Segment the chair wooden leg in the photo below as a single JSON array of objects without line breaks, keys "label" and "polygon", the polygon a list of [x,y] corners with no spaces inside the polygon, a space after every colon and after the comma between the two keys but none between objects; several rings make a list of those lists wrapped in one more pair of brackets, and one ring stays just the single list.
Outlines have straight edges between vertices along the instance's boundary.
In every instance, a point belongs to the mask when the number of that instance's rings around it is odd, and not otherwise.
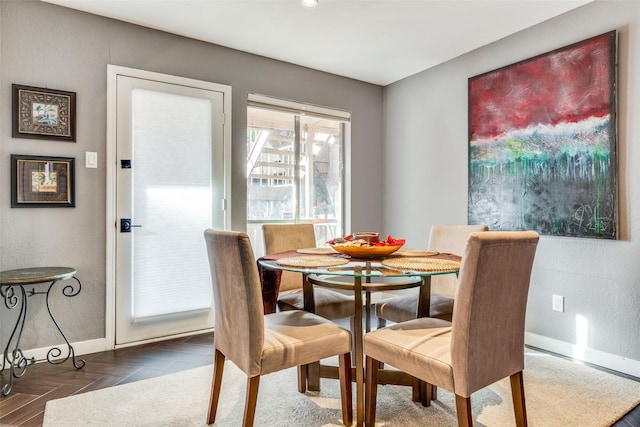
[{"label": "chair wooden leg", "polygon": [[254,420],[257,402],[258,392],[260,379],[259,375],[247,379],[247,388],[245,404],[244,412],[243,427],[252,427],[254,423]]},{"label": "chair wooden leg", "polygon": [[379,362],[371,357],[367,356],[366,361],[365,374],[366,372],[365,389],[365,426],[373,427],[375,425],[376,407],[378,378],[378,372]]},{"label": "chair wooden leg", "polygon": [[214,369],[212,381],[210,400],[207,420],[207,424],[211,424],[215,422],[220,393],[222,379],[224,368],[225,357],[223,353],[216,349],[214,356]]},{"label": "chair wooden leg", "polygon": [[[377,325],[377,329],[380,329],[385,327],[387,322],[386,319],[380,318],[378,318]],[[379,362],[379,369],[384,369],[384,364],[383,362]],[[413,400],[416,401],[418,400]]]},{"label": "chair wooden leg", "polygon": [[307,366],[307,386],[308,390],[313,391],[320,391],[320,362],[313,362]]},{"label": "chair wooden leg", "polygon": [[416,402],[420,402],[424,407],[430,407],[431,401],[435,399],[433,394],[437,387],[419,379],[415,377],[412,377],[412,401]]},{"label": "chair wooden leg", "polygon": [[350,330],[352,333],[352,352],[351,350],[352,356],[352,361],[355,361],[355,357],[356,339],[355,331],[356,329],[356,320],[353,316],[349,318],[350,322]]},{"label": "chair wooden leg", "polygon": [[431,385],[431,400],[437,400],[437,386],[435,385]]},{"label": "chair wooden leg", "polygon": [[512,396],[517,427],[527,427],[527,421],[525,399],[523,379],[523,372],[520,371],[510,376]]},{"label": "chair wooden leg", "polygon": [[298,390],[301,394],[306,392],[307,384],[307,369],[308,365],[301,365],[297,367],[298,373]]},{"label": "chair wooden leg", "polygon": [[465,398],[456,394],[456,407],[458,422],[458,427],[471,427],[473,424],[471,401],[470,397]]},{"label": "chair wooden leg", "polygon": [[421,380],[419,382],[420,401],[423,406],[428,407],[431,405],[432,395],[433,386],[431,384]]},{"label": "chair wooden leg", "polygon": [[418,378],[414,377],[412,377],[412,401],[415,402],[420,402],[420,386],[421,382]]},{"label": "chair wooden leg", "polygon": [[352,384],[351,353],[347,353],[339,356],[339,367],[340,389],[342,408],[343,422],[345,426],[350,426],[353,422]]}]

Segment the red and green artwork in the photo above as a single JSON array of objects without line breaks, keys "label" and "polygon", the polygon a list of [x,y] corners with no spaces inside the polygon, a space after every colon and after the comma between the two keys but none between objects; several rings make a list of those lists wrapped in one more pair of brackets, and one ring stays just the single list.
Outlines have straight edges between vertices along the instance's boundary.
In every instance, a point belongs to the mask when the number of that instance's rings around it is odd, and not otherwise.
[{"label": "red and green artwork", "polygon": [[487,224],[491,230],[534,230],[549,235],[617,239],[616,126],[616,31],[608,33],[496,70],[469,79],[469,194],[468,215],[470,224]]}]

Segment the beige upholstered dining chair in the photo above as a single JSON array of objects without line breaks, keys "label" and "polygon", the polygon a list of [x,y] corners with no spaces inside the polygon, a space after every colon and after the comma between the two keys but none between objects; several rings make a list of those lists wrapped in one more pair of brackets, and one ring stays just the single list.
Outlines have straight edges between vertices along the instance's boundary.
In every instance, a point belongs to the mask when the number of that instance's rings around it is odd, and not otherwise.
[{"label": "beige upholstered dining chair", "polygon": [[[464,249],[468,235],[474,232],[488,231],[488,227],[484,225],[454,225],[444,224],[431,226],[428,250],[461,255]],[[375,310],[378,321],[378,327],[384,327],[387,320],[396,323],[417,318],[418,297],[415,292],[408,295],[398,296],[382,300],[376,303]],[[455,290],[457,286],[457,276],[450,274],[445,275],[431,277],[431,292],[430,317],[440,318],[446,320],[451,320],[453,311]]]},{"label": "beige upholstered dining chair", "polygon": [[[316,242],[315,233],[313,224],[263,224],[263,233],[266,253],[269,254],[307,248],[316,248]],[[354,297],[328,289],[322,288],[315,288],[313,293],[315,313],[328,319],[352,318],[354,311]],[[301,273],[283,271],[280,283],[278,302],[278,307],[281,311],[292,310],[304,310],[303,279]]]},{"label": "beige upholstered dining chair", "polygon": [[215,422],[221,387],[225,358],[229,359],[248,376],[243,426],[252,426],[257,402],[259,384],[261,376],[291,367],[305,365],[338,354],[343,423],[349,426],[352,422],[351,359],[351,332],[319,316],[300,310],[280,312],[265,315],[258,269],[249,238],[245,233],[207,229],[204,233],[209,259],[213,287],[215,316],[214,344],[215,348],[214,370],[207,423]]},{"label": "beige upholstered dining chair", "polygon": [[364,351],[366,355],[365,424],[373,426],[375,422],[378,365],[383,362],[402,370],[425,382],[455,393],[459,426],[471,426],[473,422],[470,397],[474,392],[506,377],[510,377],[516,424],[521,427],[527,425],[523,380],[524,358],[524,323],[531,272],[539,236],[533,231],[512,232],[488,231],[469,235],[463,255],[452,322],[431,318],[420,318],[403,322],[366,334],[364,338]]}]

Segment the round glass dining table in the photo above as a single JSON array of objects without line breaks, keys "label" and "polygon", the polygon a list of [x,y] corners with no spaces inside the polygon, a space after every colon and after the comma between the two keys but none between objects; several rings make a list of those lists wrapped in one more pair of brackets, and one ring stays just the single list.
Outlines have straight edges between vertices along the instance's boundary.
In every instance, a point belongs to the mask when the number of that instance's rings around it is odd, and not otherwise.
[{"label": "round glass dining table", "polygon": [[[354,319],[364,319],[365,327],[362,321],[354,321],[351,326],[354,337],[353,362],[355,366],[356,400],[356,425],[363,425],[364,407],[364,364],[363,341],[364,333],[370,331],[371,292],[391,291],[419,287],[417,317],[428,317],[429,313],[432,276],[459,273],[460,257],[449,254],[429,257],[434,260],[443,259],[451,262],[430,267],[426,260],[423,267],[418,263],[418,269],[402,268],[403,262],[397,263],[398,267],[386,260],[396,258],[391,256],[383,259],[349,259],[339,262],[335,265],[323,265],[319,257],[314,263],[314,257],[307,255],[304,259],[309,260],[306,264],[299,254],[289,252],[279,254],[267,255],[257,260],[263,282],[263,295],[276,300],[278,283],[273,284],[267,279],[269,272],[291,271],[301,273],[303,277],[304,310],[314,313],[313,286],[329,288],[354,293]],[[398,371],[390,372],[380,369],[380,383],[414,385],[412,378]],[[318,378],[314,378],[311,369],[308,377],[309,389],[314,390],[313,384],[319,386],[319,377],[338,378],[337,371],[328,367],[317,368]],[[345,259],[344,255],[334,255],[335,259]],[[296,259],[288,257],[299,257],[300,262],[290,262]],[[323,259],[332,264],[326,255]],[[264,288],[276,287],[274,296],[273,289]]]}]

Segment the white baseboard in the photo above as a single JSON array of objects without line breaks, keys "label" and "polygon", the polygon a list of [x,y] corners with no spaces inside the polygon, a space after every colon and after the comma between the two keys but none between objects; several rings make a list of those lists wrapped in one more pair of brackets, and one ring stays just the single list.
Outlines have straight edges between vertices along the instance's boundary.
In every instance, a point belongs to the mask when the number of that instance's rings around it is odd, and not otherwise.
[{"label": "white baseboard", "polygon": [[625,374],[640,378],[640,361],[635,360],[593,349],[581,347],[570,343],[531,333],[525,333],[525,344],[531,346],[589,363]]}]

